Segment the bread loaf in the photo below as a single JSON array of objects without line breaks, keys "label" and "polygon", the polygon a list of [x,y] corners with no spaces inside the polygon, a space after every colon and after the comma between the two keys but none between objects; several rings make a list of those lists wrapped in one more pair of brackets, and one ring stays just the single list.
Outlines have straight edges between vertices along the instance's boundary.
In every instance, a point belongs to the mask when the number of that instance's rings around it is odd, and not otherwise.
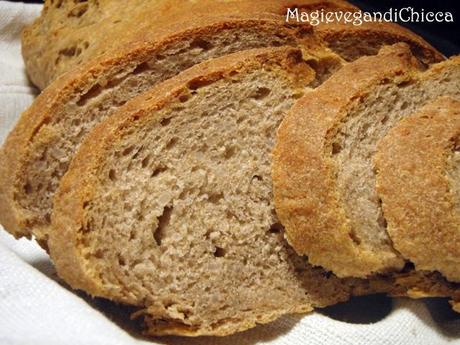
[{"label": "bread loaf", "polygon": [[[407,42],[415,54],[423,61],[427,63],[441,60],[443,56],[417,35],[397,25],[390,23],[364,23],[358,26],[347,23],[321,23],[314,27],[307,23],[298,23],[293,19],[286,23],[287,8],[297,8],[302,12],[311,12],[321,9],[325,11],[359,11],[356,7],[344,1],[336,0],[304,0],[295,2],[280,0],[168,0],[90,1],[82,2],[46,0],[42,15],[31,25],[24,30],[22,41],[22,50],[28,73],[33,82],[42,89],[64,72],[68,71],[83,63],[103,54],[112,55],[111,51],[136,43],[151,43],[179,33],[198,29],[208,22],[230,23],[241,20],[246,21],[270,20],[275,22],[277,27],[298,26],[304,30],[311,31],[333,50],[349,61],[364,55],[375,54],[382,45],[395,43],[400,41]],[[252,46],[256,46],[257,37],[247,38],[240,39],[253,39]]]},{"label": "bread loaf", "polygon": [[75,288],[82,289],[94,295],[137,306],[144,317],[148,334],[223,335],[243,330],[274,319],[285,313],[310,311],[313,306],[323,306],[347,299],[354,285],[338,279],[310,266],[285,243],[281,227],[275,216],[272,200],[270,170],[270,155],[276,129],[284,114],[309,85],[316,85],[322,77],[301,56],[298,50],[280,48],[235,54],[201,64],[132,100],[96,127],[80,147],[56,194],[53,224],[49,242],[50,253],[59,275]]},{"label": "bread loaf", "polygon": [[291,105],[305,90],[306,85],[315,86],[323,77],[317,63],[313,68],[300,58],[299,50],[281,49],[240,53],[207,62],[188,70],[129,102],[91,132],[80,147],[56,194],[53,227],[50,233],[50,252],[58,273],[74,288],[83,289],[91,294],[134,305],[141,310],[134,315],[143,315],[148,334],[215,335],[231,334],[272,320],[286,313],[303,312],[345,300],[351,295],[380,292],[415,297],[444,295],[460,301],[459,289],[436,275],[404,272],[391,276],[374,277],[369,280],[341,279],[319,268],[313,268],[286,243],[282,227],[275,215],[271,188],[270,163],[276,128]]},{"label": "bread loaf", "polygon": [[439,271],[452,281],[460,282],[460,252],[459,165],[458,141],[460,133],[460,101],[456,98],[442,97],[430,103],[412,115],[400,121],[379,143],[374,159],[376,174],[376,190],[382,201],[383,213],[387,222],[387,231],[395,248],[401,255],[414,263],[417,269],[429,271]]},{"label": "bread loaf", "polygon": [[281,222],[286,228],[287,238],[299,254],[306,255],[312,264],[322,266],[340,276],[368,277],[373,274],[397,272],[403,268],[405,260],[394,248],[386,230],[387,226],[385,216],[382,212],[379,193],[375,190],[375,174],[372,163],[377,144],[399,120],[440,96],[449,95],[455,99],[460,98],[460,57],[455,57],[426,69],[414,58],[405,44],[383,48],[378,56],[364,57],[342,68],[320,87],[309,93],[295,105],[280,127],[274,152],[273,176],[275,205]]}]

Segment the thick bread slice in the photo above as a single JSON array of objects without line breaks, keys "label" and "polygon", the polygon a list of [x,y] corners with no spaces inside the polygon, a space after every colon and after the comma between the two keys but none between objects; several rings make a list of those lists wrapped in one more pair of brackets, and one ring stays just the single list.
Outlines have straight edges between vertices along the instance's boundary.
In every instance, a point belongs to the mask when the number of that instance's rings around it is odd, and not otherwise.
[{"label": "thick bread slice", "polygon": [[91,132],[80,147],[55,197],[55,207],[49,243],[51,256],[58,272],[72,287],[85,290],[91,294],[138,306],[140,311],[135,315],[144,315],[148,334],[223,335],[243,330],[272,320],[285,313],[310,311],[313,306],[324,306],[347,298],[354,286],[353,281],[343,282],[321,270],[312,268],[287,245],[275,215],[272,200],[270,170],[271,152],[277,126],[294,101],[304,93],[308,85],[315,86],[323,78],[303,60],[299,50],[281,48],[239,53],[209,61],[194,67],[129,102]]},{"label": "thick bread slice", "polygon": [[311,32],[300,27],[281,26],[270,20],[210,20],[198,28],[184,30],[158,41],[128,46],[111,54],[92,61],[68,73],[47,88],[21,117],[18,123],[9,136],[0,154],[0,160],[5,163],[0,166],[0,221],[5,228],[17,237],[35,235],[42,243],[46,243],[46,234],[51,212],[52,198],[61,177],[65,172],[76,148],[87,132],[97,123],[131,98],[141,93],[157,83],[175,75],[193,65],[207,59],[251,48],[300,44],[315,59],[314,54],[331,56],[327,50],[318,45]]},{"label": "thick bread slice", "polygon": [[[22,39],[22,49],[28,73],[34,83],[42,89],[63,73],[86,61],[117,48],[140,41],[151,42],[181,31],[202,27],[207,21],[220,19],[221,21],[250,20],[275,20],[278,26],[286,26],[283,15],[288,2],[276,0],[164,0],[94,1],[76,4],[71,1],[58,2],[47,0],[41,15],[33,24],[25,28]],[[299,6],[315,9],[319,6],[333,9],[354,10],[354,7],[343,1],[301,0]],[[305,31],[311,29],[309,25],[304,24]],[[51,36],[54,44],[48,44]],[[76,11],[79,16],[73,16]]]},{"label": "thick bread slice", "polygon": [[300,12],[310,12],[318,10],[331,11],[359,11],[356,7],[344,1],[338,0],[303,0],[294,2],[282,0],[167,0],[91,1],[76,4],[72,1],[56,1],[46,0],[42,15],[30,26],[24,30],[22,41],[23,53],[29,75],[34,83],[42,89],[63,73],[104,53],[111,54],[110,51],[136,42],[150,42],[186,29],[191,29],[203,26],[203,21],[212,18],[252,20],[263,19],[275,20],[278,26],[297,24],[307,30],[314,30],[315,36],[323,38],[324,43],[350,60],[369,54],[375,54],[382,45],[395,43],[400,41],[407,42],[418,57],[426,63],[442,60],[442,55],[417,35],[397,25],[390,23],[364,23],[358,26],[347,23],[323,23],[313,28],[307,23],[298,23],[292,18],[286,23],[287,8],[298,8]]},{"label": "thick bread slice", "polygon": [[396,249],[406,258],[415,264],[416,269],[432,271],[439,271],[452,281],[460,281],[460,189],[459,185],[460,173],[459,155],[460,123],[460,100],[451,98],[442,97],[425,106],[414,114],[404,119],[380,141],[374,158],[377,180],[377,192],[382,201],[383,213],[387,222],[387,230]]},{"label": "thick bread slice", "polygon": [[450,95],[455,98],[460,97],[460,56],[433,66],[425,72],[403,43],[382,49],[378,56],[362,58],[344,67],[319,88],[309,93],[295,105],[280,127],[274,152],[273,178],[275,203],[281,223],[286,227],[287,238],[299,254],[307,255],[311,263],[322,266],[342,277],[348,276],[365,277],[375,273],[386,273],[401,270],[405,261],[394,248],[386,231],[386,221],[382,213],[378,194],[375,189],[375,177],[372,160],[378,142],[399,120],[440,95]]}]

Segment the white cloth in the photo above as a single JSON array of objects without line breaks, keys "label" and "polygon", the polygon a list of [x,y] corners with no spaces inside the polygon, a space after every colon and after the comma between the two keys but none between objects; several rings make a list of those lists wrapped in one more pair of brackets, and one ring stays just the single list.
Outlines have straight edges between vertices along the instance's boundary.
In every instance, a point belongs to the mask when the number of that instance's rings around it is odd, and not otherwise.
[{"label": "white cloth", "polygon": [[[94,301],[80,293],[75,293],[58,283],[54,269],[47,255],[35,242],[22,239],[17,241],[0,228],[0,344],[69,345],[87,344],[94,345],[118,344],[125,345],[158,343],[165,344],[345,344],[460,344],[460,318],[450,311],[446,300],[437,300],[432,302],[397,299],[390,305],[389,299],[380,299],[384,304],[369,303],[363,307],[351,302],[346,308],[336,307],[326,313],[315,312],[305,316],[286,316],[275,322],[226,338],[203,338],[191,339],[176,337],[145,339],[132,326],[119,308],[110,303],[99,300]],[[40,6],[0,1],[0,142],[2,142],[21,112],[33,101],[36,90],[28,84],[21,56],[19,35],[21,28],[39,14]],[[365,314],[370,310],[377,314],[382,311],[381,317],[360,324],[342,321]],[[335,319],[325,314],[336,315]]]}]

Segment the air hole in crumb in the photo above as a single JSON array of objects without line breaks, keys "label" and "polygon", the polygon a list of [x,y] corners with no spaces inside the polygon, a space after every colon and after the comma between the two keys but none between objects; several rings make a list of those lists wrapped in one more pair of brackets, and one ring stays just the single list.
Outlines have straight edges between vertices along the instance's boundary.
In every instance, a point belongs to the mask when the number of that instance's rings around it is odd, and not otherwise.
[{"label": "air hole in crumb", "polygon": [[125,156],[129,155],[134,149],[134,146],[130,146],[126,148],[122,151],[122,155]]},{"label": "air hole in crumb", "polygon": [[120,266],[124,266],[126,265],[126,261],[125,260],[122,256],[118,256],[118,262]]},{"label": "air hole in crumb", "polygon": [[177,138],[174,138],[170,139],[168,143],[167,143],[165,148],[167,149],[171,149],[176,144],[178,140]]},{"label": "air hole in crumb", "polygon": [[150,161],[150,155],[148,155],[142,159],[141,164],[142,168],[146,168],[148,165]]},{"label": "air hole in crumb", "polygon": [[385,124],[388,120],[388,115],[387,115],[383,116],[383,117],[380,122],[382,123],[380,124]]},{"label": "air hole in crumb", "polygon": [[271,233],[279,233],[284,229],[281,223],[275,223],[270,226],[269,231]]},{"label": "air hole in crumb", "polygon": [[78,106],[82,106],[86,104],[89,100],[96,97],[101,94],[101,93],[103,89],[101,85],[100,84],[96,84],[87,92],[81,96],[77,103]]},{"label": "air hole in crumb", "polygon": [[76,127],[79,126],[81,123],[81,119],[77,118],[75,119],[73,119],[71,123],[73,127],[74,126]]},{"label": "air hole in crumb", "polygon": [[179,96],[179,101],[183,103],[184,103],[190,99],[191,95],[189,94],[183,94]]},{"label": "air hole in crumb", "polygon": [[220,247],[215,247],[215,249],[213,255],[216,257],[224,257],[226,253],[225,249],[224,249]]},{"label": "air hole in crumb", "polygon": [[157,245],[160,246],[162,241],[162,238],[164,234],[164,230],[169,224],[171,216],[173,209],[173,207],[165,207],[162,214],[158,219],[158,225],[154,233],[154,238]]},{"label": "air hole in crumb", "polygon": [[142,73],[148,70],[149,68],[149,66],[147,62],[143,62],[136,66],[137,67],[133,70],[132,74],[135,75]]},{"label": "air hole in crumb", "polygon": [[152,172],[151,177],[154,177],[167,170],[168,169],[164,166],[160,166],[156,168],[154,168],[156,169]]},{"label": "air hole in crumb", "polygon": [[170,124],[171,120],[170,116],[169,118],[164,118],[160,121],[160,125],[162,126],[166,126]]},{"label": "air hole in crumb", "polygon": [[32,185],[29,182],[25,184],[24,187],[24,192],[27,194],[31,194],[33,191]]},{"label": "air hole in crumb", "polygon": [[355,244],[359,245],[361,244],[361,240],[356,233],[353,230],[349,232],[349,236]]},{"label": "air hole in crumb", "polygon": [[342,149],[342,147],[339,143],[335,142],[332,145],[332,154],[334,155],[340,153]]},{"label": "air hole in crumb", "polygon": [[253,177],[252,175],[252,180],[256,180],[261,181],[264,179],[262,177],[258,175],[254,175]]},{"label": "air hole in crumb", "polygon": [[220,200],[223,199],[223,193],[215,193],[217,194],[213,194],[209,195],[208,200],[212,203],[216,203]]},{"label": "air hole in crumb", "polygon": [[213,45],[209,42],[201,38],[195,38],[190,44],[190,48],[199,48],[206,51],[207,50],[209,50],[213,48]]},{"label": "air hole in crumb", "polygon": [[68,13],[68,17],[74,17],[79,18],[88,11],[88,4],[82,4],[75,7]]},{"label": "air hole in crumb", "polygon": [[271,91],[269,88],[264,87],[260,87],[251,94],[250,97],[254,99],[259,100],[263,99],[269,95]]},{"label": "air hole in crumb", "polygon": [[224,156],[225,159],[229,159],[234,156],[236,151],[235,147],[231,146],[230,147],[226,147],[225,149]]},{"label": "air hole in crumb", "polygon": [[165,56],[161,54],[157,54],[155,57],[157,61],[158,60],[160,61],[166,58],[165,57]]},{"label": "air hole in crumb", "polygon": [[61,56],[67,57],[71,57],[75,55],[76,51],[76,47],[74,46],[70,47],[68,47],[60,50],[58,53]]},{"label": "air hole in crumb", "polygon": [[116,179],[116,174],[114,169],[110,169],[109,171],[109,175],[108,175],[110,180],[113,181],[117,180]]}]

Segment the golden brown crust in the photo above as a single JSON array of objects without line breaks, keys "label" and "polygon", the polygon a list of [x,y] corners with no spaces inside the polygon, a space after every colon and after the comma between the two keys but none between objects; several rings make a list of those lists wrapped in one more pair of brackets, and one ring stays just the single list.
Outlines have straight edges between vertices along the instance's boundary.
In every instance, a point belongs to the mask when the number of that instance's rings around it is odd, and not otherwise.
[{"label": "golden brown crust", "polygon": [[349,276],[364,277],[372,273],[384,272],[388,267],[403,265],[402,260],[395,255],[391,257],[362,248],[352,240],[351,233],[352,229],[338,195],[330,138],[355,102],[368,93],[371,86],[381,84],[387,79],[403,82],[409,79],[411,74],[419,71],[419,66],[406,45],[400,44],[383,49],[378,56],[362,58],[354,63],[342,68],[320,87],[305,96],[293,107],[280,126],[274,151],[273,176],[275,207],[279,218],[286,229],[287,239],[299,254],[308,255],[310,263],[330,269],[339,276]]},{"label": "golden brown crust", "polygon": [[[114,1],[100,1],[91,6],[82,17],[67,16],[67,12],[71,13],[76,9],[63,7],[54,8],[48,0],[45,4],[45,10],[35,23],[25,29],[22,38],[24,58],[29,76],[38,87],[43,88],[63,73],[86,61],[108,52],[133,43],[150,42],[186,29],[191,29],[202,26],[205,20],[222,19],[267,19],[274,20],[280,25],[285,25],[286,8],[294,6],[292,1],[267,0],[239,0],[227,1],[206,0],[194,1],[172,0],[151,0],[147,1],[131,0],[128,4]],[[361,43],[363,47],[357,48],[353,58],[374,53],[384,44],[390,44],[400,41],[408,43],[419,58],[426,63],[442,60],[442,55],[417,35],[397,25],[389,23],[364,23],[358,26],[341,23],[326,23],[313,28],[307,23],[297,24],[307,30],[314,30],[317,36],[323,38],[326,43],[334,49],[337,41]],[[304,0],[295,2],[295,6],[305,12],[323,9],[330,11],[357,11],[356,7],[344,1],[336,0]],[[127,11],[126,6],[130,8],[129,17],[121,15]],[[50,37],[55,41],[52,45],[48,44]],[[149,19],[156,17],[154,23]],[[81,3],[73,6],[80,7]]]},{"label": "golden brown crust", "polygon": [[460,217],[448,179],[449,159],[457,145],[460,134],[460,102],[448,97],[441,97],[403,120],[382,139],[374,159],[377,176],[377,191],[381,197],[384,214],[388,223],[387,230],[396,249],[406,258],[412,261],[418,270],[439,271],[450,280],[460,281]]}]

